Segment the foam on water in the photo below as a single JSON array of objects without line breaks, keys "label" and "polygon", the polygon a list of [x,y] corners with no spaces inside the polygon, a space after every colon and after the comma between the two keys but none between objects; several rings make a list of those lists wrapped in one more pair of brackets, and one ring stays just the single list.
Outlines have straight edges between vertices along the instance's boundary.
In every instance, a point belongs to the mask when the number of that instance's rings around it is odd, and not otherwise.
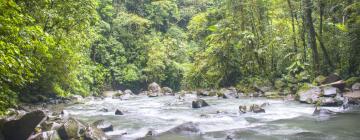
[{"label": "foam on water", "polygon": [[[161,133],[181,124],[187,122],[191,122],[198,123],[202,132],[206,133],[210,132],[234,130],[235,129],[252,128],[264,125],[268,122],[285,119],[289,119],[304,116],[311,116],[314,110],[314,106],[310,105],[300,104],[296,102],[289,102],[281,100],[274,100],[258,98],[230,99],[219,99],[216,97],[208,97],[204,98],[211,106],[198,109],[191,109],[191,101],[197,98],[193,95],[185,95],[185,101],[179,101],[175,96],[170,96],[151,98],[144,96],[137,96],[133,97],[129,100],[125,100],[106,98],[104,100],[90,101],[83,104],[76,105],[66,108],[70,114],[77,117],[77,118],[89,120],[103,118],[117,123],[113,124],[115,131],[107,133],[109,135],[118,135],[123,133],[126,131],[128,134],[121,137],[123,139],[133,139],[143,137],[150,129],[157,133]],[[263,104],[261,103],[268,103],[271,105],[264,107],[267,113],[253,113],[239,114],[238,107],[240,105]],[[271,130],[271,134],[291,134],[307,131],[299,128],[293,127],[280,126],[279,129]],[[113,112],[117,109],[124,111],[124,115],[120,116],[115,116]],[[260,133],[268,135],[268,129],[255,129]],[[98,111],[102,108],[107,108],[110,112],[104,112]],[[255,122],[251,122],[247,121],[247,118],[252,118],[256,120]],[[339,111],[338,108],[328,108],[332,110]]]}]

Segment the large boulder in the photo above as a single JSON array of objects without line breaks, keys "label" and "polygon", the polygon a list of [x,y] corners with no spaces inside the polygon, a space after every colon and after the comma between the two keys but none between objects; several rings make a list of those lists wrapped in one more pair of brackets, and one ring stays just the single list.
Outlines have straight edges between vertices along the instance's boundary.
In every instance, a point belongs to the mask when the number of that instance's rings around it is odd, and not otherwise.
[{"label": "large boulder", "polygon": [[38,124],[39,124],[46,119],[46,115],[43,111],[39,110],[38,110],[26,114],[20,117],[19,118],[19,119],[10,120],[6,120],[3,124],[2,130],[1,131],[3,135],[3,137],[7,140],[24,140],[29,138]]},{"label": "large boulder", "polygon": [[303,103],[307,103],[310,104],[315,103],[317,102],[319,97],[321,93],[321,89],[317,87],[306,87],[305,90],[303,86],[303,90],[302,88],[298,93],[299,99],[299,101]]},{"label": "large boulder", "polygon": [[192,101],[192,108],[199,108],[209,106],[209,105],[205,100],[201,99],[196,99],[198,100]]},{"label": "large boulder", "polygon": [[327,86],[323,88],[323,96],[328,97],[334,97],[339,93],[340,93],[339,89],[335,87]]},{"label": "large boulder", "polygon": [[62,140],[77,139],[96,140],[104,140],[108,139],[102,130],[99,129],[93,126],[89,126],[73,118],[69,118],[57,131],[57,132],[59,136]]},{"label": "large boulder", "polygon": [[189,122],[182,124],[173,128],[168,131],[168,132],[180,134],[183,133],[200,133],[199,125],[192,122]]},{"label": "large boulder", "polygon": [[239,98],[239,94],[237,92],[236,88],[232,87],[228,87],[230,88],[224,88],[219,91],[221,93],[219,94],[220,96],[221,97],[225,99],[230,98]]},{"label": "large boulder", "polygon": [[161,87],[156,83],[155,82],[151,83],[148,87],[148,91],[147,95],[150,97],[154,97],[161,96],[162,95],[161,91]]},{"label": "large boulder", "polygon": [[69,118],[57,131],[58,133],[60,138],[64,140],[67,139],[77,139],[85,137],[86,126],[77,120],[73,118]]},{"label": "large boulder", "polygon": [[93,126],[94,126],[99,129],[103,131],[104,132],[108,132],[113,131],[113,126],[110,122],[103,120],[99,120],[95,122],[94,121]]}]

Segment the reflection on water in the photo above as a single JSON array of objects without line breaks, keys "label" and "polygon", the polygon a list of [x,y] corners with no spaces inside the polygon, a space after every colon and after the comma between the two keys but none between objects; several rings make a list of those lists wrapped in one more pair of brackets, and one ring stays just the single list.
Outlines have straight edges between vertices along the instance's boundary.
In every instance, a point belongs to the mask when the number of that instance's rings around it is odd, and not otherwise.
[{"label": "reflection on water", "polygon": [[[223,140],[230,135],[233,139],[256,140],[260,139],[269,140],[305,139],[312,140],[325,139],[323,140],[338,139],[342,139],[351,140],[360,139],[360,123],[358,120],[360,117],[359,109],[352,109],[345,112],[337,107],[326,108],[341,113],[327,118],[319,118],[311,115],[314,109],[314,105],[309,105],[286,101],[270,99],[256,98],[232,99],[219,99],[216,97],[208,97],[204,98],[211,106],[198,109],[191,109],[191,101],[197,97],[189,95],[184,101],[179,101],[174,97],[170,96],[154,98],[149,98],[145,96],[137,96],[133,97],[129,100],[112,99],[108,98],[100,101],[93,101],[65,108],[75,117],[88,122],[93,122],[100,119],[104,119],[110,121],[114,126],[115,131],[107,133],[114,139],[135,139],[143,137],[150,129],[159,136],[144,139],[151,140]],[[198,124],[202,133],[190,135],[167,133],[163,133],[172,128],[186,122],[193,122]],[[270,106],[265,107],[266,113],[253,114],[255,113],[238,114],[238,105],[262,104],[266,102],[270,103]],[[114,116],[115,109],[123,110],[125,115],[121,116]],[[110,112],[104,112],[98,111],[102,108],[107,108]],[[122,136],[117,136],[125,132],[129,134]]]}]

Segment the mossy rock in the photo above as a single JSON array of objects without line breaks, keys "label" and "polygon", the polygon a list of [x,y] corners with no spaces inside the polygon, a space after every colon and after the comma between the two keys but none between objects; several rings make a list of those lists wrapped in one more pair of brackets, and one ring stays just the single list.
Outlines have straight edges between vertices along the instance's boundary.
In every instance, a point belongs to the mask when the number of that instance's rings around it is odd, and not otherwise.
[{"label": "mossy rock", "polygon": [[276,80],[275,83],[275,88],[279,90],[283,89],[286,85],[286,83],[281,80]]},{"label": "mossy rock", "polygon": [[300,91],[305,91],[311,89],[311,88],[313,85],[309,83],[305,83],[301,86],[300,87],[297,93],[302,92]]},{"label": "mossy rock", "polygon": [[352,77],[348,79],[345,81],[345,83],[347,88],[351,88],[352,85],[358,82],[360,82],[360,77]]},{"label": "mossy rock", "polygon": [[326,77],[322,75],[317,76],[313,81],[313,84],[316,85],[321,85],[322,82],[323,84],[326,79]]}]

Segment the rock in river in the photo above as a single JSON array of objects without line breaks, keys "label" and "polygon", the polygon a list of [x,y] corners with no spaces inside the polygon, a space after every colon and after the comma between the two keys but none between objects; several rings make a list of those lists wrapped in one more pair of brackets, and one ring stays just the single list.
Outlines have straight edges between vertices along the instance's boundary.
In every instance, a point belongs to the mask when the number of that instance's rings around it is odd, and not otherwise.
[{"label": "rock in river", "polygon": [[265,110],[258,105],[254,104],[250,106],[250,111],[256,113],[265,113]]},{"label": "rock in river", "polygon": [[207,106],[209,106],[209,105],[205,100],[201,99],[196,99],[198,100],[192,101],[192,108],[199,108]]},{"label": "rock in river", "polygon": [[26,114],[19,119],[6,121],[3,125],[1,132],[6,140],[24,140],[30,137],[30,136],[34,131],[35,127],[43,121],[45,120],[46,116],[46,115],[43,111],[39,110],[38,110]]},{"label": "rock in river", "polygon": [[104,132],[114,131],[113,130],[113,126],[110,122],[103,120],[99,120],[93,123],[93,124],[96,128],[100,129]]},{"label": "rock in river", "polygon": [[124,115],[123,112],[118,109],[115,111],[115,115]]}]

